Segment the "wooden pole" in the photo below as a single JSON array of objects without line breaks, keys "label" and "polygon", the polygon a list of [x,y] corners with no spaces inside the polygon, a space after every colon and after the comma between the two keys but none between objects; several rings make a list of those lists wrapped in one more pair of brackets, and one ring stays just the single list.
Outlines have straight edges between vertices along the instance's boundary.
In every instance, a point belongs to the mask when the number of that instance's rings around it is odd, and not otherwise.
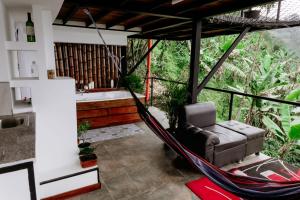
[{"label": "wooden pole", "polygon": [[[151,70],[151,54],[150,52],[147,56],[147,76],[146,83],[145,98],[146,103],[150,102],[149,101],[149,88],[150,84]],[[150,38],[148,41],[148,51],[152,46],[152,41]]]},{"label": "wooden pole", "polygon": [[188,84],[188,99],[187,99],[189,104],[193,104],[197,102],[197,88],[198,84],[199,64],[200,54],[201,38],[202,22],[200,21],[193,21],[192,40],[191,48],[190,63],[189,86]]}]

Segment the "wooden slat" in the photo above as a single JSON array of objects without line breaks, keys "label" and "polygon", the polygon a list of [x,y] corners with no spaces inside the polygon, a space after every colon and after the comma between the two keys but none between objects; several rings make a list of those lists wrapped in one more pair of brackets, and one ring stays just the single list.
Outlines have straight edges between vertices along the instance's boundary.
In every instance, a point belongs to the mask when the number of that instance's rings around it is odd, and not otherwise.
[{"label": "wooden slat", "polygon": [[94,80],[94,86],[97,87],[98,87],[97,71],[96,55],[96,45],[92,45],[92,74],[93,72],[92,76],[93,74],[92,79],[93,82]]},{"label": "wooden slat", "polygon": [[77,49],[78,45],[77,44],[73,44],[74,64],[75,79],[77,82],[78,84],[80,79],[79,70],[78,55],[78,47]]},{"label": "wooden slat", "polygon": [[135,106],[126,106],[122,107],[106,108],[105,108],[89,110],[78,110],[77,113],[77,119],[84,119],[97,117],[101,117],[117,115],[124,114],[137,113],[137,107]]},{"label": "wooden slat", "polygon": [[96,61],[97,71],[97,75],[98,83],[97,88],[101,88],[102,87],[101,72],[101,56],[100,49],[100,45],[97,45],[96,48],[96,52],[97,50],[96,55]]},{"label": "wooden slat", "polygon": [[62,48],[63,52],[64,68],[64,75],[66,76],[70,76],[69,64],[68,57],[68,51],[67,44],[63,44],[63,50]]},{"label": "wooden slat", "polygon": [[109,52],[105,51],[106,63],[105,68],[106,66],[106,78],[107,76],[106,83],[107,87],[110,87],[111,75],[111,60],[109,56],[108,57],[108,53]]},{"label": "wooden slat", "polygon": [[56,73],[59,77],[59,73],[58,75],[59,71],[59,66],[58,55],[57,48],[57,44],[55,44],[54,47],[55,61],[56,71]]},{"label": "wooden slat", "polygon": [[83,123],[81,122],[88,121],[90,124],[92,129],[93,128],[97,128],[109,126],[124,124],[132,123],[137,122],[141,120],[139,114],[135,113],[131,114],[128,114],[112,116],[102,117],[91,118],[78,120],[78,123]]},{"label": "wooden slat", "polygon": [[[116,100],[106,101],[86,102],[78,102],[77,105],[77,110],[89,110],[105,108],[119,107],[126,106],[134,106],[135,104],[135,103],[134,99],[120,99]],[[144,103],[145,102],[144,98],[139,99]]]},{"label": "wooden slat", "polygon": [[72,44],[67,44],[68,49],[68,53],[69,67],[69,73],[70,77],[75,78],[75,70],[73,56],[73,51]]},{"label": "wooden slat", "polygon": [[64,76],[64,65],[63,61],[62,48],[60,44],[58,44],[57,47],[58,55],[59,69],[59,76]]},{"label": "wooden slat", "polygon": [[79,70],[80,73],[79,74],[80,78],[78,82],[80,83],[84,81],[84,66],[83,61],[82,50],[82,46],[84,45],[79,44],[78,47],[78,54]]},{"label": "wooden slat", "polygon": [[101,53],[101,71],[102,83],[103,87],[107,87],[107,82],[106,78],[107,80],[106,71],[106,61],[105,57],[106,55],[105,50],[103,46],[102,45],[100,49]]},{"label": "wooden slat", "polygon": [[[94,81],[95,88],[110,88],[110,84],[111,80],[114,80],[115,84],[118,79],[118,69],[114,66],[112,61],[110,57],[108,57],[106,49],[103,45],[93,44],[83,44],[61,43],[55,43],[55,58],[56,70],[57,76],[68,76],[74,78],[79,84],[81,80],[85,85],[93,81]],[[109,49],[117,58],[121,58],[121,46],[111,45],[110,44]],[[116,59],[117,65],[119,66],[119,59]]]},{"label": "wooden slat", "polygon": [[91,82],[93,80],[92,67],[93,67],[92,64],[92,48],[90,44],[88,44],[87,47],[87,69],[88,77],[87,84]]},{"label": "wooden slat", "polygon": [[83,62],[84,68],[83,66],[84,71],[83,69],[84,76],[84,80],[83,78],[84,82],[84,85],[88,84],[88,70],[87,55],[87,45],[85,44],[83,44],[83,49],[82,54],[83,58]]}]

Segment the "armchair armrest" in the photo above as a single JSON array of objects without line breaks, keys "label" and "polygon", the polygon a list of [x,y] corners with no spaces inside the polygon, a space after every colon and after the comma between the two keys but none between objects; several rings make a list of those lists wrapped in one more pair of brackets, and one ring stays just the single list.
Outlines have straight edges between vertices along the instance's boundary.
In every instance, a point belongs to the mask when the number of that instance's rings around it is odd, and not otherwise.
[{"label": "armchair armrest", "polygon": [[186,123],[180,128],[176,130],[176,132],[175,136],[177,140],[193,152],[200,156],[205,158],[211,162],[213,158],[213,154],[214,146],[220,143],[220,141],[217,135],[212,132],[205,130],[188,123]]}]

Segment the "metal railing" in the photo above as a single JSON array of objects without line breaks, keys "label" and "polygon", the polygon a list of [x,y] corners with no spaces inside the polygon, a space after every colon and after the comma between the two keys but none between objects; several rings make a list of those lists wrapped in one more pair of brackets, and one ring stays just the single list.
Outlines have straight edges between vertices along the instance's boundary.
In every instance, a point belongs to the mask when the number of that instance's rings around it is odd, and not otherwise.
[{"label": "metal railing", "polygon": [[[268,97],[260,96],[234,91],[223,89],[214,88],[210,87],[204,87],[205,90],[217,91],[218,92],[230,94],[229,105],[229,110],[228,119],[231,120],[232,116],[233,105],[234,97],[235,95],[240,96],[249,97],[254,99],[258,99],[265,100],[282,104],[286,104],[296,106],[300,106],[300,103],[277,99],[272,98]],[[172,80],[168,80],[163,78],[157,77],[150,77],[151,82],[150,91],[150,105],[153,106],[153,102],[154,94],[153,96],[154,86],[154,80],[164,81],[167,82],[179,84],[186,85],[186,83]]]}]

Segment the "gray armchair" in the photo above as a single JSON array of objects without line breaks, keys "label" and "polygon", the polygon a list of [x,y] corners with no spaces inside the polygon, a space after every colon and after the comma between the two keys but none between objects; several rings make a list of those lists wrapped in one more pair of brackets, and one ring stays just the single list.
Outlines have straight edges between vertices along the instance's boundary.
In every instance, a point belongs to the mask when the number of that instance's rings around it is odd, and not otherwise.
[{"label": "gray armchair", "polygon": [[[185,106],[183,113],[180,117],[179,122],[179,126],[176,132],[175,137],[184,145],[190,149],[190,150],[204,158],[215,165],[220,167],[230,163],[236,162],[243,159],[247,155],[259,152],[262,147],[264,132],[264,130],[260,129],[241,123],[240,123],[238,129],[236,122],[234,127],[231,120],[230,126],[228,123],[218,124],[216,122],[216,111],[215,106],[211,101],[206,103],[199,103]],[[248,147],[247,145],[248,140],[252,144]],[[248,130],[246,134],[244,130]],[[250,137],[247,133],[251,133]]]}]

